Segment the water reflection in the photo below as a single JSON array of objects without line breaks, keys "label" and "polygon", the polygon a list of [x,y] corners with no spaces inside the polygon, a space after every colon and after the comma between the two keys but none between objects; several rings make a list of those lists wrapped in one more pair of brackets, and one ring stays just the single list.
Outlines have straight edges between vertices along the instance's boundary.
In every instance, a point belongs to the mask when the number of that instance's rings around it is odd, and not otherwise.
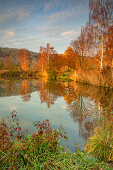
[{"label": "water reflection", "polygon": [[31,89],[30,82],[27,80],[23,80],[21,84],[21,93],[23,101],[27,102],[28,101],[30,100],[31,96],[31,94],[30,94],[32,90]]},{"label": "water reflection", "polygon": [[0,80],[0,97],[14,96],[18,96],[20,95],[22,100],[25,102],[31,101],[32,97],[32,93],[34,92],[38,92],[40,98],[40,102],[42,103],[46,103],[48,108],[51,108],[52,105],[54,105],[58,98],[63,97],[66,104],[65,108],[74,122],[78,124],[79,134],[79,136],[83,137],[86,141],[88,137],[92,134],[92,131],[95,127],[95,123],[97,119],[104,115],[101,114],[102,110],[105,114],[105,108],[108,108],[110,114],[111,110],[113,110],[113,105],[112,107],[113,99],[113,90],[109,88],[102,88],[90,85],[76,84],[75,82],[67,83],[63,83],[56,81],[48,81],[48,82],[40,80]]},{"label": "water reflection", "polygon": [[47,83],[43,81],[38,81],[37,84],[38,90],[40,93],[40,97],[41,103],[42,103],[46,102],[49,109],[50,107],[50,106],[54,104],[54,103],[57,98],[57,93],[55,93],[54,88],[55,87],[56,88],[55,84],[50,84],[52,83],[48,82]]}]

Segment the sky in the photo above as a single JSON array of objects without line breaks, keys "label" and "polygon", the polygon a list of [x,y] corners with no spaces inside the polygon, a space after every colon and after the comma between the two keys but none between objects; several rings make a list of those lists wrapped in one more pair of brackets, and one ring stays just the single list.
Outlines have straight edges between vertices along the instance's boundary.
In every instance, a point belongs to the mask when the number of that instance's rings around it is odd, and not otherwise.
[{"label": "sky", "polygon": [[59,53],[64,53],[64,51],[70,44],[71,40],[75,39],[80,35],[80,31],[81,27],[85,25],[88,20],[89,10],[88,8],[89,4],[89,0],[0,0],[0,47],[19,48],[27,48],[27,49],[32,51],[39,52],[39,50],[40,46],[41,46],[45,47],[48,42],[51,46],[55,47],[55,50]]}]

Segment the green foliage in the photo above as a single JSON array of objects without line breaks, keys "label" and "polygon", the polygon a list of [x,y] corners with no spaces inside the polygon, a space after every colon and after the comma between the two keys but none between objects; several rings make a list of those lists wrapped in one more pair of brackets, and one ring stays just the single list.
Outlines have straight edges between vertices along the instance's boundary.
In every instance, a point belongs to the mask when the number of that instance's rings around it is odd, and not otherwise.
[{"label": "green foliage", "polygon": [[62,73],[57,76],[57,80],[64,81],[71,81],[70,76],[72,73],[70,72],[64,72]]},{"label": "green foliage", "polygon": [[[10,150],[6,153],[1,153],[2,161],[2,165],[1,163],[2,168],[15,168],[15,167],[19,169],[27,168],[38,169],[81,169],[87,169],[89,170],[93,168],[94,169],[99,169],[101,168],[110,170],[111,169],[108,165],[103,162],[99,161],[95,158],[90,155],[87,155],[86,153],[78,151],[77,153],[72,153],[60,152],[61,149],[60,146],[58,147],[56,151],[52,150],[50,150],[50,146],[52,146],[48,144],[48,142],[43,140],[43,137],[39,139],[43,142],[40,144],[40,148],[37,147],[39,147],[37,144],[37,137],[35,136],[36,137],[23,142],[15,141],[15,142]],[[6,161],[4,163],[4,159],[5,157]]]},{"label": "green foliage", "polygon": [[99,161],[95,158],[89,155],[88,155],[82,151],[81,152],[73,153],[74,154],[70,153],[67,153],[63,152],[57,155],[56,154],[51,156],[47,161],[43,163],[44,168],[51,169],[68,169],[66,170],[70,169],[72,170],[75,169],[81,169],[85,170],[85,169],[89,170],[94,169],[101,169],[101,168],[110,170],[111,169],[108,165],[103,162]]}]

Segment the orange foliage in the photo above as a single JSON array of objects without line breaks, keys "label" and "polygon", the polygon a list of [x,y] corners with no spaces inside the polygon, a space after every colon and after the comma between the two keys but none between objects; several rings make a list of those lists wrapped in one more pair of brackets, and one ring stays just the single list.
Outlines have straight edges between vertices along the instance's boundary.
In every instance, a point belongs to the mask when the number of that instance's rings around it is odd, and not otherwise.
[{"label": "orange foliage", "polygon": [[49,69],[49,63],[54,56],[55,52],[56,53],[54,49],[54,47],[50,47],[50,45],[48,42],[46,48],[41,46],[40,49],[39,54],[39,58],[37,64],[37,65],[38,70],[45,71],[43,70]]},{"label": "orange foliage", "polygon": [[108,40],[106,44],[105,55],[106,53],[107,57],[112,57],[113,59],[113,24],[110,28],[109,26],[108,33]]},{"label": "orange foliage", "polygon": [[31,89],[30,84],[28,80],[23,80],[21,86],[21,93],[23,96],[22,97],[24,101],[29,101],[31,97],[31,93],[30,95]]},{"label": "orange foliage", "polygon": [[65,65],[68,66],[68,70],[69,72],[70,68],[75,68],[75,61],[76,57],[74,52],[72,48],[70,46],[66,49],[68,50],[65,50],[64,54],[65,58]]},{"label": "orange foliage", "polygon": [[11,57],[4,56],[6,57],[3,59],[3,63],[5,67],[5,69],[10,69],[14,67],[14,63]]},{"label": "orange foliage", "polygon": [[22,69],[22,70],[27,71],[29,70],[30,64],[30,52],[26,49],[21,49],[19,57],[20,61],[20,65]]}]

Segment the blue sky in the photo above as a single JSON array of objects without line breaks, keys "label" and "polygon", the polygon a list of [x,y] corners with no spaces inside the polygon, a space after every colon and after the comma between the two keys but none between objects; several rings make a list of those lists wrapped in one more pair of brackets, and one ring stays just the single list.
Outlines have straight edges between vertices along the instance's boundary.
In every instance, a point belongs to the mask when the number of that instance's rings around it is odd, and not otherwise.
[{"label": "blue sky", "polygon": [[70,41],[78,36],[79,36],[81,26],[84,26],[88,20],[88,16],[89,12],[88,7],[89,0],[0,0],[0,46],[2,47],[19,48],[26,48],[30,50],[38,52],[40,46],[46,46],[46,43],[50,42],[51,46],[55,46],[55,50],[59,53],[63,53],[66,48],[70,45]]}]

